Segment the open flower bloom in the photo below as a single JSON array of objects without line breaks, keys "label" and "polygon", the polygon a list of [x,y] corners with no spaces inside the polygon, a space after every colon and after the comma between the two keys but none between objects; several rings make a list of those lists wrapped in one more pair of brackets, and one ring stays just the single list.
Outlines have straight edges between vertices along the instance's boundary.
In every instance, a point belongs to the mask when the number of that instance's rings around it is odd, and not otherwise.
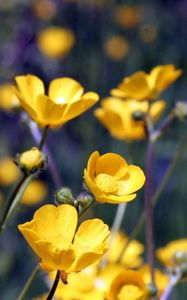
[{"label": "open flower bloom", "polygon": [[176,80],[181,74],[181,70],[176,70],[174,66],[170,64],[171,65],[160,65],[152,69],[149,75],[143,71],[139,71],[133,74],[132,76],[124,78],[122,83],[115,89],[111,90],[112,96],[123,98],[130,98],[140,100],[149,100],[156,99],[159,95],[162,92]]},{"label": "open flower bloom", "polygon": [[108,249],[107,239],[109,235],[108,226],[103,223],[100,219],[87,220],[81,224],[76,232],[78,217],[77,211],[74,207],[67,204],[59,205],[58,207],[48,204],[50,205],[45,205],[36,211],[32,220],[18,226],[19,229],[29,244],[41,260],[41,266],[44,270],[49,271],[57,270],[64,271],[68,273],[81,271],[102,257]]},{"label": "open flower bloom", "polygon": [[140,273],[136,271],[130,270],[126,270],[128,271],[121,272],[113,281],[111,285],[110,290],[107,297],[107,300],[147,300],[148,290],[146,286]]},{"label": "open flower bloom", "polygon": [[[187,259],[187,239],[178,239],[180,240],[176,240],[172,241],[169,243],[164,247],[158,248],[156,251],[156,255],[159,260],[166,266],[174,266],[175,264],[175,256],[177,259],[177,255],[183,256],[182,255],[184,252],[185,256],[185,263]],[[182,260],[181,262],[183,262]]]},{"label": "open flower bloom", "polygon": [[[123,140],[129,141],[145,139],[146,135],[145,126],[144,121],[140,120],[137,120],[132,116],[137,113],[139,114],[143,114],[143,118],[147,111],[149,106],[147,101],[141,101],[143,102],[132,100],[128,100],[124,101],[117,98],[110,97],[102,100],[101,103],[101,108],[95,109],[94,113],[96,117],[102,124],[102,125],[108,129],[111,135],[118,139]],[[159,117],[165,107],[165,102],[160,100],[155,102],[151,104],[150,113],[151,118],[152,122],[156,121]]]},{"label": "open flower bloom", "polygon": [[45,29],[38,33],[37,38],[37,43],[39,48],[42,53],[50,58],[59,59],[61,59],[65,57],[70,51],[74,45],[75,41],[75,37],[74,34],[71,29],[67,28],[55,27],[50,27]]},{"label": "open flower bloom", "polygon": [[43,82],[37,77],[33,75],[28,75],[24,76],[18,76],[15,78],[17,83],[18,89],[17,94],[21,103],[22,107],[26,110],[32,119],[36,122],[42,127],[48,126],[53,127],[59,127],[68,121],[76,117],[84,112],[88,109],[98,101],[99,97],[96,93],[92,92],[88,92],[83,95],[84,90],[82,86],[78,82],[71,78],[60,78],[52,80],[49,86],[49,96],[45,95],[45,91]]},{"label": "open flower bloom", "polygon": [[143,185],[145,181],[145,177],[143,171],[138,167],[134,165],[128,165],[124,158],[117,154],[113,153],[107,153],[101,156],[97,151],[93,152],[88,161],[87,167],[84,171],[84,177],[86,185],[95,197],[98,202],[106,203],[105,202],[114,204],[126,202],[133,200],[136,196],[135,192],[140,189]]},{"label": "open flower bloom", "polygon": [[[159,299],[160,297],[165,290],[169,282],[169,276],[168,276],[160,270],[157,268],[154,269],[155,283],[158,291],[158,295]],[[148,265],[143,265],[139,270],[140,273],[142,274],[144,282],[148,285],[151,284],[151,277],[150,270]]]},{"label": "open flower bloom", "polygon": [[14,85],[10,84],[1,84],[0,87],[0,107],[1,109],[9,111],[19,107],[20,105],[20,103],[16,95],[16,87]]},{"label": "open flower bloom", "polygon": [[[143,262],[143,260],[141,256],[144,250],[144,246],[139,242],[136,240],[132,240],[128,245],[126,249],[125,246],[128,242],[128,238],[123,232],[119,232],[113,237],[111,246],[107,255],[109,262],[114,263],[121,257],[120,263],[125,267],[128,268],[136,268],[140,266]],[[125,249],[125,251],[123,253],[121,252]]]}]

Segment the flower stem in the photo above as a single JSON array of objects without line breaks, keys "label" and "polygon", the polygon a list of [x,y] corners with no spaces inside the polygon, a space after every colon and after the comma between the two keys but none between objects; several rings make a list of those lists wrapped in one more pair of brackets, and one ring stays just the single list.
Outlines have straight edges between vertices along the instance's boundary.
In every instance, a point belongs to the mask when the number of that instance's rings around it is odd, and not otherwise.
[{"label": "flower stem", "polygon": [[50,291],[46,299],[46,300],[50,300],[54,298],[53,297],[57,288],[60,278],[60,273],[62,273],[58,270],[56,274],[56,276],[54,282]]},{"label": "flower stem", "polygon": [[37,274],[39,270],[39,265],[38,263],[28,279],[18,298],[16,299],[19,300],[24,300],[28,291],[28,290],[30,287]]},{"label": "flower stem", "polygon": [[38,147],[39,150],[43,150],[42,149],[45,143],[48,133],[49,126],[46,126],[44,129],[41,140]]},{"label": "flower stem", "polygon": [[175,286],[180,281],[181,277],[181,273],[180,271],[178,272],[174,275],[172,276],[170,281],[169,281],[168,285],[165,290],[160,299],[161,300],[167,300],[170,295],[172,291]]}]

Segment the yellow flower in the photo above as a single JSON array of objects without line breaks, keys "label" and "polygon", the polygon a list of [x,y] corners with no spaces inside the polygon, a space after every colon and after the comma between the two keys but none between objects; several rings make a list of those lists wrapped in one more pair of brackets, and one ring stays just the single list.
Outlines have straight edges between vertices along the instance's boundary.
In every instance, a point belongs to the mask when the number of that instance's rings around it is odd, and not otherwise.
[{"label": "yellow flower", "polygon": [[52,19],[55,15],[57,11],[55,3],[51,0],[35,0],[32,4],[32,9],[37,17],[40,19],[44,20],[48,20]]},{"label": "yellow flower", "polygon": [[[155,283],[158,290],[158,294],[159,298],[165,290],[169,282],[169,277],[164,273],[160,270],[156,268],[154,270],[155,279]],[[139,272],[142,274],[144,282],[148,285],[151,284],[151,277],[150,273],[149,268],[146,264],[139,269]]]},{"label": "yellow flower", "polygon": [[[139,242],[135,240],[132,240],[128,245],[125,250],[121,258],[121,259],[120,263],[127,268],[135,268],[139,267],[142,263],[143,261],[141,255],[142,254],[144,250],[144,246]],[[122,232],[118,232],[112,241],[112,244],[110,249],[107,255],[108,255],[108,260],[113,263],[118,260],[124,248],[128,241],[128,237]]]},{"label": "yellow flower", "polygon": [[10,110],[16,108],[20,106],[20,103],[15,93],[16,93],[16,87],[14,85],[10,84],[4,84],[0,85],[0,108],[4,109],[5,110]]},{"label": "yellow flower", "polygon": [[115,204],[119,203],[126,202],[133,200],[136,196],[135,192],[140,189],[143,185],[145,181],[145,177],[143,171],[139,167],[132,165],[128,165],[126,161],[120,155],[113,153],[107,153],[101,156],[97,151],[93,152],[88,161],[87,167],[84,171],[84,178],[87,186],[92,193],[95,197],[98,202],[106,203],[111,203]]},{"label": "yellow flower", "polygon": [[20,174],[19,170],[10,157],[5,157],[0,160],[0,185],[7,186],[13,184],[18,178]]},{"label": "yellow flower", "polygon": [[[138,140],[144,139],[146,136],[145,125],[142,120],[134,120],[136,119],[132,116],[137,113],[143,113],[143,116],[148,110],[148,101],[141,101],[141,102],[133,100],[128,100],[124,101],[120,99],[116,98],[109,97],[101,101],[101,108],[96,109],[94,113],[96,117],[102,124],[104,126],[108,129],[111,135],[118,139],[123,140],[129,141]],[[165,107],[165,102],[160,100],[155,102],[151,104],[150,113],[151,118],[152,122],[156,121],[164,109]]]},{"label": "yellow flower", "polygon": [[117,23],[123,27],[129,29],[130,29],[136,26],[140,21],[142,16],[141,7],[140,7],[136,5],[117,5],[114,11],[114,17]]},{"label": "yellow flower", "polygon": [[37,77],[32,75],[28,75],[26,76],[20,76],[16,77],[16,81],[19,89],[18,95],[22,106],[28,113],[34,121],[35,121],[42,127],[48,126],[53,127],[59,127],[68,121],[76,117],[84,112],[88,109],[98,101],[99,97],[96,93],[92,92],[88,92],[83,95],[84,89],[78,82],[71,78],[60,78],[52,80],[49,86],[49,96],[45,96],[44,86],[43,82]]},{"label": "yellow flower", "polygon": [[39,48],[42,53],[51,58],[60,59],[65,57],[70,51],[74,45],[75,41],[75,37],[73,32],[69,28],[53,27],[49,27],[38,33],[37,38],[37,43]]},{"label": "yellow flower", "polygon": [[44,157],[42,153],[37,147],[34,147],[22,153],[18,156],[18,163],[20,167],[22,170],[28,172],[26,173],[31,173],[42,168],[44,165]]},{"label": "yellow flower", "polygon": [[43,181],[36,179],[29,184],[24,193],[21,199],[21,203],[25,205],[33,205],[37,204],[37,203],[42,201],[47,195],[47,188],[46,184]]},{"label": "yellow flower", "polygon": [[124,37],[119,35],[116,35],[111,37],[105,42],[104,47],[104,49],[107,56],[111,59],[115,61],[119,61],[126,57],[129,51],[129,43],[127,39],[127,38]]},{"label": "yellow flower", "polygon": [[162,92],[178,78],[181,74],[181,70],[176,70],[174,66],[170,64],[171,65],[160,65],[152,69],[149,75],[143,71],[139,71],[135,73],[131,76],[123,79],[123,82],[115,89],[111,90],[111,94],[115,97],[126,98],[130,98],[140,100],[149,100],[156,99],[159,95]]},{"label": "yellow flower", "polygon": [[175,263],[174,256],[178,253],[185,252],[187,257],[187,239],[178,239],[180,240],[175,240],[169,243],[164,247],[158,248],[156,251],[156,255],[159,260],[166,266],[173,266]]},{"label": "yellow flower", "polygon": [[119,274],[113,281],[111,285],[110,290],[107,297],[107,300],[145,300],[147,299],[148,291],[140,273],[136,271],[128,270]]},{"label": "yellow flower", "polygon": [[75,234],[78,218],[77,210],[74,207],[67,204],[64,204],[57,207],[53,205],[45,205],[36,211],[32,220],[18,226],[19,229],[29,244],[41,260],[41,267],[48,271],[58,270],[67,272],[68,273],[81,271],[102,257],[108,248],[107,237],[108,239],[109,233],[108,226],[98,219],[84,221],[79,227]]}]

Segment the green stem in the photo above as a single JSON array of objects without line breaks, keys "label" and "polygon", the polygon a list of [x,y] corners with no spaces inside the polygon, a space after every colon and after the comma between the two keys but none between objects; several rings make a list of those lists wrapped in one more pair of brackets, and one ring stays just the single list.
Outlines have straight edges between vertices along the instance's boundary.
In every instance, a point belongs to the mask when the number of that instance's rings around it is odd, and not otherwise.
[{"label": "green stem", "polygon": [[17,299],[18,300],[24,300],[28,291],[28,290],[30,287],[38,272],[40,267],[39,268],[39,264],[37,264],[37,265],[31,274],[26,283],[19,296]]},{"label": "green stem", "polygon": [[62,273],[58,270],[56,274],[56,276],[54,282],[50,291],[46,299],[47,300],[52,300],[58,285],[60,278],[60,274]]},{"label": "green stem", "polygon": [[39,150],[43,150],[42,149],[45,143],[48,133],[49,126],[47,125],[44,129],[40,143],[38,147]]},{"label": "green stem", "polygon": [[[162,180],[161,184],[160,184],[155,193],[152,197],[151,201],[153,206],[157,206],[156,205],[160,199],[160,197],[161,195],[168,183],[183,155],[187,146],[187,134],[184,139],[181,142],[178,148],[172,161],[169,166],[163,179]],[[134,229],[130,235],[127,243],[122,251],[122,252],[118,260],[118,262],[121,258],[128,245],[132,240],[136,238],[145,223],[145,212],[142,212],[142,213]]]}]

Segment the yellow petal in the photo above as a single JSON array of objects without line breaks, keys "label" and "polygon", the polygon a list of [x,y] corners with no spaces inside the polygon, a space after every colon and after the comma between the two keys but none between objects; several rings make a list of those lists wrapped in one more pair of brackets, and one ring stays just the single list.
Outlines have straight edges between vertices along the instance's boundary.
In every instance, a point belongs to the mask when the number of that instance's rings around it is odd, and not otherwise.
[{"label": "yellow petal", "polygon": [[118,182],[118,190],[117,195],[119,196],[123,195],[127,195],[135,192],[140,189],[143,185],[145,181],[145,176],[143,172],[139,167],[132,165],[131,164],[128,168],[128,173],[125,175],[126,176],[119,181]]},{"label": "yellow petal", "polygon": [[120,155],[113,153],[107,153],[99,157],[98,161],[97,159],[96,170],[96,175],[103,173],[108,174],[115,177],[117,179],[121,178],[122,177],[126,174],[127,170],[127,164],[125,160]]},{"label": "yellow petal", "polygon": [[59,103],[71,103],[80,99],[82,95],[84,90],[80,83],[71,78],[65,77],[63,78],[59,78],[52,80],[49,86],[49,96],[54,102]]},{"label": "yellow petal", "polygon": [[150,109],[150,113],[151,115],[152,121],[156,121],[158,119],[165,108],[166,104],[165,101],[159,100],[161,101],[157,101],[153,103],[152,104]]},{"label": "yellow petal", "polygon": [[86,169],[84,171],[84,179],[87,186],[93,195],[94,195],[97,201],[99,198],[103,198],[105,195],[102,190],[99,189],[99,188],[91,178],[88,173]]},{"label": "yellow petal", "polygon": [[35,106],[35,102],[38,95],[43,95],[44,93],[44,85],[41,79],[40,80],[37,76],[31,75],[27,75],[25,76],[19,76],[15,77],[16,82],[18,86],[22,100],[26,101],[31,107],[33,107]]},{"label": "yellow petal", "polygon": [[132,194],[128,195],[124,195],[120,196],[112,195],[105,195],[105,197],[103,198],[101,198],[97,201],[104,203],[118,204],[126,202],[129,202],[135,199],[136,198],[136,194]]},{"label": "yellow petal", "polygon": [[95,177],[96,176],[95,171],[97,161],[100,156],[98,151],[94,151],[89,158],[87,165],[87,171],[91,179],[93,180]]}]

